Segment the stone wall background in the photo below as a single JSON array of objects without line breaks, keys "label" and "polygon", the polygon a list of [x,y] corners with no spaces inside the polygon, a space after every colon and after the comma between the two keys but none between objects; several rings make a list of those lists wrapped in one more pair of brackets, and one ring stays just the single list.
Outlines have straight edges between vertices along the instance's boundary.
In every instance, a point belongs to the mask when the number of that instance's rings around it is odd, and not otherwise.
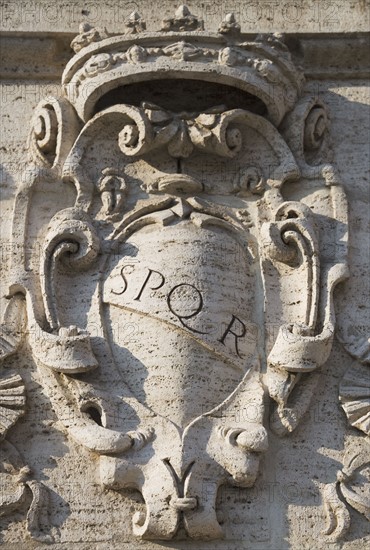
[{"label": "stone wall background", "polygon": [[[200,0],[187,3],[193,13],[204,18],[206,30],[215,30],[226,12],[234,11],[243,31],[249,33],[278,31],[289,33],[309,75],[305,90],[318,95],[330,108],[334,159],[349,201],[350,249],[349,259],[351,279],[337,287],[336,298],[339,336],[344,346],[336,340],[329,360],[322,370],[322,382],[308,414],[294,434],[281,440],[275,438],[261,468],[262,474],[255,488],[248,490],[226,488],[220,492],[220,508],[224,517],[225,541],[205,543],[179,541],[161,544],[133,541],[130,533],[132,508],[140,509],[140,502],[113,492],[101,493],[93,463],[87,452],[66,439],[42,390],[30,355],[25,348],[21,361],[17,355],[9,363],[17,368],[27,383],[29,393],[28,412],[9,433],[9,441],[14,442],[31,467],[51,490],[51,522],[61,534],[59,544],[48,546],[52,548],[104,549],[109,548],[169,548],[207,550],[327,548],[327,542],[320,533],[325,524],[320,489],[323,484],[332,483],[343,461],[345,448],[355,451],[362,436],[358,431],[350,427],[338,402],[338,387],[344,372],[356,361],[344,350],[349,336],[364,337],[369,334],[370,239],[369,234],[369,92],[365,62],[369,7],[366,1],[265,1]],[[133,9],[138,9],[147,22],[148,29],[158,28],[161,19],[173,14],[178,2],[170,1],[50,2],[41,0],[33,2],[0,2],[1,49],[0,128],[0,179],[1,201],[0,252],[1,308],[5,306],[8,280],[7,260],[14,252],[9,245],[14,195],[26,157],[26,142],[33,110],[41,99],[60,92],[59,82],[63,66],[72,53],[66,45],[78,31],[78,22],[87,21],[104,26],[111,32],[120,32],[123,21]],[[42,548],[41,544],[30,540],[26,534],[23,509],[10,518],[0,518],[0,543],[5,548]],[[332,548],[363,549],[369,544],[368,524],[362,515],[352,510],[352,524],[344,542],[333,544]]]}]

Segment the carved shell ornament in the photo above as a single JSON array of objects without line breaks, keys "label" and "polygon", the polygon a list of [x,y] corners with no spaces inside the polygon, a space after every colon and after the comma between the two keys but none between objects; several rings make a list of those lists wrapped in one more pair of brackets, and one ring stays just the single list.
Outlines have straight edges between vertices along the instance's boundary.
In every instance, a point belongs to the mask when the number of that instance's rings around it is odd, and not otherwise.
[{"label": "carved shell ornament", "polygon": [[[335,326],[332,292],[337,283],[347,277],[347,211],[345,195],[334,169],[325,158],[330,121],[325,106],[314,98],[300,98],[304,80],[279,37],[258,36],[255,41],[246,41],[234,16],[228,14],[216,34],[203,31],[204,24],[183,5],[159,32],[146,31],[146,24],[135,11],[128,19],[122,36],[108,36],[106,32],[83,26],[72,44],[76,54],[67,65],[62,78],[63,97],[42,101],[34,115],[29,139],[30,163],[17,192],[12,236],[20,252],[13,262],[9,301],[18,305],[27,321],[27,336],[43,387],[66,434],[98,461],[101,487],[119,491],[133,488],[141,492],[146,508],[133,516],[133,533],[141,539],[171,540],[182,526],[190,538],[208,540],[224,536],[217,518],[217,490],[224,484],[252,488],[268,448],[268,430],[283,436],[295,429],[307,410],[320,378],[320,368],[329,358]],[[19,374],[0,378],[1,425],[9,428],[24,405],[24,388]],[[166,89],[186,80],[191,101],[172,100]],[[34,253],[28,230],[31,220],[42,243],[42,254]],[[309,185],[301,186],[302,177],[314,186],[322,211],[314,210]],[[269,426],[264,425],[267,392],[274,404]],[[43,210],[34,215],[38,194],[43,193]],[[147,81],[152,79],[157,101],[151,98]],[[14,353],[21,343],[10,344]]]}]

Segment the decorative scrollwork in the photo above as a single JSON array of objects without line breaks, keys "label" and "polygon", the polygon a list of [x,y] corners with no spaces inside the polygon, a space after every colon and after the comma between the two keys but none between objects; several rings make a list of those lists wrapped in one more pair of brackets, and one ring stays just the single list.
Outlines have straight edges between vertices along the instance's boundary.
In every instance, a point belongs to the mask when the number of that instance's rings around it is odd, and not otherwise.
[{"label": "decorative scrollwork", "polygon": [[[44,244],[44,257],[46,261],[52,258],[58,259],[63,258],[68,263],[68,267],[75,269],[86,269],[96,257],[99,251],[100,245],[100,241],[90,222],[90,220],[86,213],[76,208],[64,209],[56,215],[52,220],[51,226]],[[46,276],[47,267],[44,263],[41,271],[42,277]]]},{"label": "decorative scrollwork", "polygon": [[41,102],[36,109],[32,121],[31,130],[29,138],[29,149],[31,159],[36,165],[47,168],[60,168],[66,157],[79,131],[79,123],[75,112],[69,101],[63,98],[50,98]]},{"label": "decorative scrollwork", "polygon": [[56,297],[56,269],[59,259],[69,263],[67,267],[78,270],[85,269],[97,256],[100,246],[100,241],[89,222],[86,213],[74,208],[61,211],[53,218],[50,229],[46,237],[40,268],[40,279],[44,308],[43,314],[49,325],[49,333],[40,325],[46,322],[35,315],[36,311],[29,294],[26,295],[31,344],[35,357],[44,365],[59,372],[77,373],[87,371],[97,367],[97,362],[92,351],[89,334],[85,331],[73,325],[66,327],[60,325]]},{"label": "decorative scrollwork", "polygon": [[119,135],[119,146],[126,155],[134,156],[166,145],[171,156],[177,158],[188,158],[195,148],[223,156],[233,157],[241,150],[242,138],[240,129],[232,125],[235,115],[235,111],[224,112],[225,106],[217,106],[204,113],[199,114],[193,113],[175,113],[167,111],[156,105],[143,103],[141,109],[128,108],[127,114],[132,117],[132,123],[125,124]]},{"label": "decorative scrollwork", "polygon": [[[280,327],[275,343],[268,357],[267,383],[270,395],[277,403],[277,408],[271,419],[271,427],[280,435],[295,428],[302,415],[307,409],[318,382],[318,375],[312,374],[306,382],[304,393],[297,400],[298,406],[294,405],[294,400],[289,405],[289,398],[303,374],[310,373],[327,360],[331,349],[334,329],[334,318],[330,300],[333,286],[346,275],[336,266],[320,280],[319,245],[311,211],[307,207],[299,203],[286,202],[281,205],[275,214],[275,222],[263,225],[265,256],[274,262],[288,264],[293,270],[303,262],[306,273],[306,297],[305,318],[303,322],[287,324]],[[319,317],[324,320],[319,328],[317,321]],[[300,394],[301,390],[298,386],[295,391]]]},{"label": "decorative scrollwork", "polygon": [[40,268],[40,274],[45,306],[46,315],[52,329],[60,329],[55,304],[55,271],[58,260],[63,260],[67,263],[69,268],[80,270],[86,269],[96,257],[100,248],[100,241],[92,226],[86,213],[75,208],[70,208],[60,212],[53,218],[51,226],[44,243],[44,252]]},{"label": "decorative scrollwork", "polygon": [[54,151],[56,147],[57,127],[57,119],[55,111],[45,106],[44,108],[40,110],[34,124],[34,134],[38,148],[45,156],[50,152]]},{"label": "decorative scrollwork", "polygon": [[242,170],[236,183],[234,187],[234,191],[240,196],[248,196],[249,194],[260,195],[265,191],[266,187],[266,182],[264,176],[258,168],[254,166],[249,166]]},{"label": "decorative scrollwork", "polygon": [[329,133],[329,117],[327,109],[324,103],[314,98],[302,98],[296,105],[293,111],[287,115],[282,124],[282,131],[297,160],[306,174],[310,173],[308,169],[311,165],[324,167],[330,160],[330,155],[328,139]]},{"label": "decorative scrollwork", "polygon": [[313,151],[319,149],[321,146],[325,136],[325,134],[328,130],[328,118],[326,109],[323,106],[315,105],[308,114],[305,121],[304,138],[304,145],[307,151]]}]

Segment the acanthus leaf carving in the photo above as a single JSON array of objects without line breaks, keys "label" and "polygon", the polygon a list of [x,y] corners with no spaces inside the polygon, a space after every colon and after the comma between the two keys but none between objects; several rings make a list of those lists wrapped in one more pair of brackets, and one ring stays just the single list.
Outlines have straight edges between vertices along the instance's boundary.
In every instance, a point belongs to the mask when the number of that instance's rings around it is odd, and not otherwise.
[{"label": "acanthus leaf carving", "polygon": [[343,469],[337,472],[337,478],[336,482],[325,486],[323,490],[324,507],[326,512],[327,524],[324,534],[327,535],[328,540],[337,541],[344,537],[351,525],[351,518],[350,509],[352,508],[365,516],[368,521],[370,521],[370,489],[369,470],[370,466],[368,441],[361,441],[360,450],[356,454],[347,456]]},{"label": "acanthus leaf carving", "polygon": [[352,366],[346,371],[341,381],[339,389],[339,400],[344,411],[351,426],[362,431],[369,437],[370,431],[370,395],[369,391],[370,383],[370,339],[365,335],[351,334],[349,329],[346,335],[341,334],[337,336],[346,351],[356,360]]},{"label": "acanthus leaf carving", "polygon": [[[50,534],[50,525],[47,513],[47,502],[48,496],[47,489],[39,482],[33,479],[32,471],[23,461],[17,449],[6,439],[7,433],[26,412],[26,387],[22,377],[13,370],[9,373],[0,375],[0,480],[1,485],[0,510],[0,516],[7,516],[19,510],[26,504],[28,508],[26,522],[28,531],[34,539],[45,542],[52,542],[54,538]],[[4,322],[0,329],[0,360],[1,368],[8,357],[17,353],[22,343],[26,326],[26,317],[23,297],[18,292],[10,300],[5,313]]]},{"label": "acanthus leaf carving", "polygon": [[345,374],[340,384],[339,397],[342,406],[350,424],[354,427],[362,431],[368,436],[370,435],[370,369],[368,365],[364,364],[358,364],[351,367]]},{"label": "acanthus leaf carving", "polygon": [[[25,390],[25,385],[22,378],[19,374],[13,371],[10,373],[2,374],[0,380],[0,437],[4,438],[7,432],[25,412],[26,401]],[[21,344],[24,337],[26,322],[24,310],[24,301],[18,293],[9,303],[6,310],[3,323],[0,327],[0,363],[2,363],[10,356],[16,353]]]},{"label": "acanthus leaf carving", "polygon": [[54,538],[51,533],[51,529],[48,511],[48,502],[49,496],[47,488],[40,482],[32,479],[32,473],[29,467],[24,465],[22,458],[16,448],[4,439],[1,444],[0,479],[2,488],[0,500],[0,516],[6,516],[16,511],[26,503],[28,504],[28,509],[26,519],[27,531],[32,538],[41,542],[49,543],[54,542]]}]

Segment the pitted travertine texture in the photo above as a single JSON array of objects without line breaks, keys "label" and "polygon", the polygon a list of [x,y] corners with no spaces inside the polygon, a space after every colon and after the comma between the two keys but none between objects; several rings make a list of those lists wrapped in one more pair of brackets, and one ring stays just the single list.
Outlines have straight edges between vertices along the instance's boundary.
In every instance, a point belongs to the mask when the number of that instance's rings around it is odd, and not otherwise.
[{"label": "pitted travertine texture", "polygon": [[[159,548],[215,550],[306,548],[367,548],[369,541],[369,355],[368,294],[369,267],[368,96],[362,52],[364,35],[352,36],[358,55],[344,53],[335,80],[330,60],[341,39],[320,33],[365,30],[366,3],[344,3],[302,4],[241,3],[231,16],[225,3],[194,3],[188,8],[167,1],[154,15],[144,3],[84,5],[59,6],[52,27],[48,17],[57,5],[40,1],[34,10],[10,3],[1,7],[3,29],[13,20],[12,31],[48,32],[42,76],[58,74],[58,81],[38,80],[36,68],[21,66],[16,80],[5,81],[2,85],[1,262],[0,393],[0,541],[3,547],[84,549]],[[72,44],[75,54],[60,80],[66,53],[64,31],[76,30],[82,15],[85,20]],[[255,32],[254,9],[259,13],[258,30],[289,31],[289,37],[242,35]],[[297,59],[313,73],[319,66],[320,80],[302,76]],[[22,35],[4,35],[8,52],[11,39],[22,49]],[[315,47],[309,36],[299,37],[299,32],[318,32]],[[9,57],[7,77],[16,55]],[[98,24],[92,17],[102,9]],[[340,17],[333,30],[331,18]],[[313,48],[321,57],[314,62]]]}]

